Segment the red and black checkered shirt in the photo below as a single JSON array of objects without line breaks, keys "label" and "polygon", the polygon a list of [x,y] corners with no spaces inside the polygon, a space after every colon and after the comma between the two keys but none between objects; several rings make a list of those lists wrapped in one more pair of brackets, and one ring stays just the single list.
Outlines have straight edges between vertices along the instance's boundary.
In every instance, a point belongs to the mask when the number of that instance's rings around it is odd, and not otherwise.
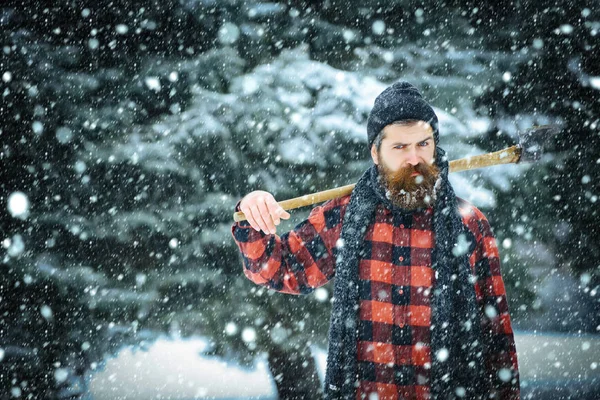
[{"label": "red and black checkered shirt", "polygon": [[[369,399],[373,392],[380,399],[428,399],[431,359],[430,349],[431,289],[434,284],[434,271],[430,268],[434,239],[431,208],[403,216],[394,214],[383,205],[378,205],[375,220],[369,227],[365,236],[367,256],[359,261],[359,328],[357,354],[360,383],[355,399]],[[350,195],[327,202],[313,209],[308,218],[284,235],[268,235],[253,229],[247,221],[235,223],[232,228],[232,234],[242,253],[244,275],[254,283],[282,293],[295,294],[307,294],[330,281],[335,276],[335,263],[345,210],[350,200]],[[457,198],[463,222],[472,234],[469,240],[475,243],[469,261],[476,277],[475,288],[477,299],[480,306],[482,330],[491,344],[485,348],[484,366],[495,383],[496,399],[510,400],[519,398],[519,383],[516,351],[504,285],[500,269],[498,249],[490,225],[481,211],[463,199]]]}]

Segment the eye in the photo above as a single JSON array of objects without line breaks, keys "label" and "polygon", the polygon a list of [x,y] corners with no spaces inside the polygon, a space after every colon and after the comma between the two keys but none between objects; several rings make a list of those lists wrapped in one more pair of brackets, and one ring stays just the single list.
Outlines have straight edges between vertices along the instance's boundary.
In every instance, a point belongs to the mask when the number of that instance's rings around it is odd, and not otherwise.
[{"label": "eye", "polygon": [[423,147],[427,146],[428,144],[429,146],[429,142],[427,139],[426,141],[420,142],[419,145]]},{"label": "eye", "polygon": [[398,145],[393,147],[395,148],[393,149],[402,149],[406,146],[402,145]]}]

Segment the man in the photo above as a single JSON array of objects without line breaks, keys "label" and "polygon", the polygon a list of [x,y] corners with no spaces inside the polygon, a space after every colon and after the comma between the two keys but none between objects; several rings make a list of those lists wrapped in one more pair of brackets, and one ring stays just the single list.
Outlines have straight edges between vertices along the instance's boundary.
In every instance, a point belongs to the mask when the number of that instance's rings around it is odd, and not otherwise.
[{"label": "man", "polygon": [[235,208],[244,212],[248,220],[234,224],[232,234],[243,255],[244,273],[253,282],[283,293],[306,294],[334,278],[334,299],[330,323],[325,392],[328,399],[519,399],[519,381],[516,352],[495,239],[487,219],[477,208],[456,196],[448,180],[448,160],[440,147],[437,115],[415,87],[408,82],[396,82],[377,97],[367,123],[368,143],[374,164],[360,178],[351,195],[330,201],[313,209],[307,220],[297,225],[291,232],[277,237],[275,226],[289,216],[268,192],[251,192]]}]

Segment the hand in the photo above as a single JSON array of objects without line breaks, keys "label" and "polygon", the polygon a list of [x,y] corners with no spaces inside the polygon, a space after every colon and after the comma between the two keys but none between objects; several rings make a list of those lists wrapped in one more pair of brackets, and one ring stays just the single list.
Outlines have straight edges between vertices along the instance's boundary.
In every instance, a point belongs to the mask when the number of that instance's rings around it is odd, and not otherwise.
[{"label": "hand", "polygon": [[276,225],[279,225],[281,219],[289,219],[290,215],[279,205],[271,194],[265,191],[258,190],[250,193],[245,196],[240,203],[240,209],[245,215],[248,221],[254,229],[258,231],[262,230],[266,234],[276,234]]}]

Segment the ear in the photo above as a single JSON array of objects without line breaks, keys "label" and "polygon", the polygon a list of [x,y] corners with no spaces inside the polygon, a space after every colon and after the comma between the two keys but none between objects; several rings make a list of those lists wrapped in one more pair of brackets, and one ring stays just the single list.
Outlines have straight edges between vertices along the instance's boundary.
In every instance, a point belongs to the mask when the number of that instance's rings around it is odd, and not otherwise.
[{"label": "ear", "polygon": [[377,152],[377,149],[374,143],[371,148],[371,156],[373,160],[373,162],[377,165],[379,164],[379,160]]}]

